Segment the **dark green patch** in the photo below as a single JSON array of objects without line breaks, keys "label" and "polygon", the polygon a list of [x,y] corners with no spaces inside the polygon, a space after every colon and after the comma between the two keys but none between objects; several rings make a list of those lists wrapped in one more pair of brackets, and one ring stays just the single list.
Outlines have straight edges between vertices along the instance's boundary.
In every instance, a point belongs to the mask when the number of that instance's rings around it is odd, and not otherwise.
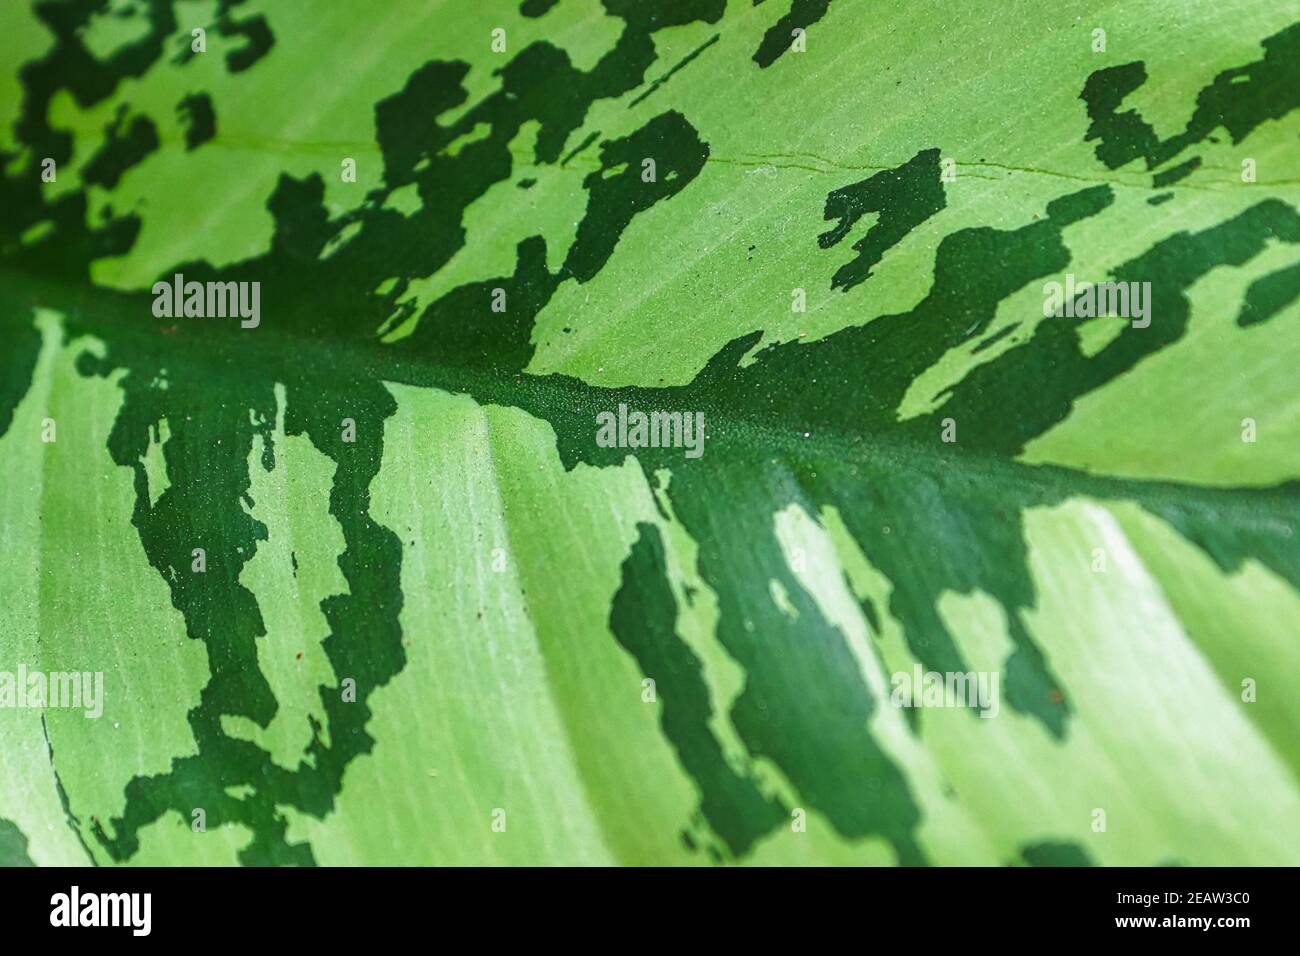
[{"label": "dark green patch", "polygon": [[676,632],[676,601],[667,579],[666,558],[658,529],[651,524],[638,524],[638,538],[622,568],[622,583],[612,603],[609,624],[616,639],[637,661],[642,673],[654,680],[663,730],[686,770],[701,790],[700,811],[734,856],[748,852],[757,840],[786,820],[787,810],[778,802],[762,793],[752,773],[735,770],[709,727],[714,711],[700,661]]},{"label": "dark green patch", "polygon": [[526,17],[537,18],[544,15],[556,6],[559,0],[522,0],[520,7],[520,13]]},{"label": "dark green patch", "polygon": [[1164,188],[1175,184],[1184,179],[1202,165],[1202,159],[1198,156],[1176,166],[1157,173],[1153,176],[1152,183],[1153,188]]},{"label": "dark green patch", "polygon": [[1021,851],[1022,859],[1031,867],[1090,867],[1095,865],[1087,853],[1078,844],[1062,842],[1045,842],[1026,846]]},{"label": "dark green patch", "polygon": [[204,93],[186,95],[178,105],[177,110],[185,124],[185,141],[187,151],[191,151],[214,138],[216,133],[216,121],[215,112],[210,97]]},{"label": "dark green patch", "polygon": [[806,29],[825,15],[829,8],[831,0],[791,0],[791,9],[766,31],[752,58],[764,70],[791,49],[795,29]]},{"label": "dark green patch", "polygon": [[115,187],[123,173],[140,162],[150,153],[158,148],[159,142],[156,127],[147,117],[137,116],[129,120],[127,106],[121,106],[117,112],[113,121],[106,127],[103,145],[87,162],[82,176],[85,182],[111,189]]},{"label": "dark green patch", "polygon": [[28,839],[14,823],[6,819],[0,818],[0,867],[6,868],[17,867],[32,867],[36,865],[27,854]]},{"label": "dark green patch", "polygon": [[1260,324],[1274,317],[1300,297],[1300,261],[1292,265],[1256,279],[1248,288],[1237,321],[1238,326],[1247,327]]},{"label": "dark green patch", "polygon": [[880,171],[869,178],[831,192],[826,199],[824,214],[825,220],[838,220],[836,226],[818,237],[821,248],[830,248],[845,238],[863,215],[874,212],[880,214],[866,234],[851,247],[859,255],[838,270],[832,280],[832,287],[847,291],[868,278],[885,253],[923,222],[944,208],[946,201],[940,175],[940,155],[938,149],[923,150],[902,166]]}]

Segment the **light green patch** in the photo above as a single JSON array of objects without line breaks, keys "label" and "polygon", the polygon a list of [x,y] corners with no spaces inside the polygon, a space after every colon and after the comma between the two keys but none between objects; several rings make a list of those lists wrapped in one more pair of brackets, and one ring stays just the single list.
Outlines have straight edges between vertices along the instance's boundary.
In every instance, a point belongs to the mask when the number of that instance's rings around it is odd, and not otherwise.
[{"label": "light green patch", "polygon": [[1130,320],[1113,316],[1098,316],[1081,324],[1077,330],[1080,352],[1085,356],[1094,357],[1121,335]]},{"label": "light green patch", "polygon": [[320,255],[320,259],[328,259],[354,239],[361,233],[362,228],[361,223],[354,221],[345,226],[332,236],[323,248]]},{"label": "light green patch", "polygon": [[478,122],[470,129],[455,139],[444,148],[443,152],[450,157],[457,157],[464,148],[487,139],[491,132],[491,126],[485,122]]},{"label": "light green patch", "polygon": [[[1110,507],[1128,540],[1160,588],[1190,638],[1212,666],[1227,694],[1300,778],[1300,696],[1294,692],[1290,676],[1300,673],[1300,643],[1294,640],[1295,622],[1300,620],[1300,597],[1287,583],[1261,564],[1251,561],[1229,575],[1221,571],[1213,561],[1164,522],[1131,504]],[[1252,682],[1255,700],[1248,703],[1246,681]],[[1289,529],[1293,540],[1298,531]]]},{"label": "light green patch", "polygon": [[54,223],[49,220],[42,220],[26,228],[19,237],[20,244],[26,246],[34,245],[40,242],[52,234],[54,230]]},{"label": "light green patch", "polygon": [[[1293,777],[1180,624],[1160,588],[1109,510],[1083,500],[1053,508],[1031,510],[1025,519],[1031,567],[1040,597],[1025,621],[1059,675],[1074,714],[1066,741],[1056,743],[1037,722],[1003,706],[995,719],[982,719],[962,710],[928,710],[921,715],[922,740],[942,766],[966,806],[1008,860],[1026,843],[1050,840],[1075,843],[1096,862],[1107,865],[1156,865],[1174,858],[1192,865],[1281,864],[1293,858],[1300,808]],[[942,614],[973,670],[996,669],[1011,650],[1003,612],[989,597],[949,595],[941,603]],[[1091,572],[1092,549],[1101,546],[1111,556],[1107,575]],[[1094,831],[1098,809],[1105,814],[1105,832]]]},{"label": "light green patch", "polygon": [[162,418],[154,429],[151,429],[149,445],[142,459],[148,487],[150,507],[154,506],[163,493],[171,486],[167,473],[163,447],[170,438],[170,427],[166,418]]},{"label": "light green patch", "polygon": [[225,824],[198,832],[193,829],[194,817],[184,818],[179,813],[169,812],[139,831],[140,849],[129,861],[128,866],[235,866],[238,862],[237,853],[251,841],[252,832],[238,824]]},{"label": "light green patch", "polygon": [[279,765],[289,770],[297,766],[313,737],[312,718],[327,736],[325,715],[319,688],[339,685],[321,643],[331,630],[319,604],[331,594],[347,593],[348,585],[338,567],[337,556],[346,549],[342,531],[328,510],[335,465],[303,436],[284,435],[284,386],[276,385],[277,418],[271,440],[275,455],[275,468],[268,473],[262,466],[263,438],[255,438],[249,459],[251,515],[267,525],[268,536],[245,566],[239,581],[257,597],[267,634],[257,641],[258,664],[276,699],[279,708],[265,732],[248,718],[222,717],[225,733],[255,742]]},{"label": "light green patch", "polygon": [[53,45],[53,37],[36,15],[32,4],[6,4],[4,26],[0,33],[0,63],[6,64],[6,68],[0,71],[0,149],[14,149],[16,144],[12,126],[21,114],[23,91],[18,65],[38,59]]},{"label": "light green patch", "polygon": [[[593,568],[568,560],[561,588],[551,559],[533,553],[538,536],[524,524],[559,521],[551,536],[572,535],[584,509],[628,506],[627,471],[597,483],[566,476],[547,447],[550,430],[517,413],[482,408],[463,397],[392,385],[400,410],[386,424],[384,465],[372,489],[372,514],[402,539],[403,632],[407,664],[398,677],[372,695],[374,752],[350,766],[336,811],[322,822],[291,812],[294,838],[312,838],[318,861],[399,864],[535,863],[582,864],[614,862],[639,840],[655,838],[638,812],[606,811],[609,798],[588,777],[579,729],[627,741],[653,734],[653,715],[639,703],[639,675],[631,672],[612,638],[601,638],[603,622],[583,619],[603,606],[578,596],[590,591],[597,568],[618,569],[617,538],[604,547],[614,553]],[[601,716],[583,724],[567,719],[556,683],[575,680]],[[520,486],[535,479],[553,483],[555,509],[516,511],[517,503],[541,500]],[[491,829],[496,808],[506,811],[504,833]],[[628,690],[610,700],[613,674]],[[661,800],[657,786],[645,796],[649,809]],[[648,496],[641,490],[636,510],[648,509]],[[609,540],[587,531],[585,544]],[[551,653],[564,663],[558,681]]]},{"label": "light green patch", "polygon": [[769,591],[774,604],[779,608],[782,613],[793,619],[799,618],[797,608],[792,604],[783,584],[775,579],[770,579],[769,584]]},{"label": "light green patch", "polygon": [[105,62],[123,50],[148,36],[150,25],[145,13],[144,4],[131,0],[110,0],[101,12],[92,17],[88,26],[81,34],[81,40],[92,57]]},{"label": "light green patch", "polygon": [[[26,622],[5,632],[22,635],[13,660],[33,670],[103,674],[102,716],[88,719],[83,709],[46,709],[44,717],[73,813],[81,817],[83,834],[89,843],[89,807],[103,820],[124,807],[123,789],[130,778],[165,772],[173,759],[197,751],[185,715],[195,705],[208,674],[204,645],[187,639],[181,615],[172,608],[166,584],[151,568],[129,518],[135,498],[131,473],[108,459],[107,440],[122,400],[114,382],[81,376],[74,367],[77,354],[96,346],[83,339],[58,348],[59,327],[48,315],[41,322],[46,344],[37,386],[28,396],[40,404],[26,411],[35,421],[17,422],[4,440],[16,443],[9,461],[29,492],[12,500],[34,503],[30,535],[5,548],[11,557],[33,548],[29,559],[13,563],[23,579],[5,592],[19,596],[14,605]],[[54,843],[22,814],[3,812],[33,834],[33,853],[66,861],[67,846]],[[24,726],[18,749],[30,760],[40,759],[45,743],[35,714],[20,711]],[[57,423],[57,441],[40,444],[38,420],[46,416]],[[39,771],[30,763],[12,778],[15,788],[38,786],[28,776]],[[51,804],[30,799],[29,808],[60,806],[56,796]]]},{"label": "light green patch", "polygon": [[[5,464],[6,493],[0,496],[0,549],[6,557],[0,564],[0,635],[0,669],[14,674],[21,664],[35,669],[40,656],[40,585],[43,556],[40,546],[42,518],[39,506],[47,476],[46,447],[41,438],[49,411],[56,367],[64,360],[59,319],[50,312],[39,312],[36,322],[42,333],[42,347],[33,375],[32,385],[16,410],[8,431],[0,439],[0,458]],[[11,820],[28,839],[27,854],[39,865],[77,865],[89,862],[61,809],[39,709],[5,708],[0,712],[0,818]]]},{"label": "light green patch", "polygon": [[412,182],[406,185],[393,190],[386,197],[383,208],[391,209],[405,216],[411,216],[421,208],[423,204],[420,198],[418,183]]}]

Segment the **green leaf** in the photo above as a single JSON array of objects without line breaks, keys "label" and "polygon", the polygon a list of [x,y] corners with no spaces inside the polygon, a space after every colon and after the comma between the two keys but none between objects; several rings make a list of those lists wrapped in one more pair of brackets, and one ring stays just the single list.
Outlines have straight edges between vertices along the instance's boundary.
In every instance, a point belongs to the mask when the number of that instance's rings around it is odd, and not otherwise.
[{"label": "green leaf", "polygon": [[[1300,284],[1300,27],[1285,9],[1142,0],[1081,15],[1040,0],[944,12],[906,3],[577,0],[367,7],[233,0],[213,5],[70,2],[5,7],[0,80],[0,469],[0,864],[1294,864],[1300,861],[1300,539]],[[637,413],[678,415],[655,445],[637,440]],[[246,311],[211,313],[230,282]],[[1097,282],[1121,315],[1096,314]]]}]

